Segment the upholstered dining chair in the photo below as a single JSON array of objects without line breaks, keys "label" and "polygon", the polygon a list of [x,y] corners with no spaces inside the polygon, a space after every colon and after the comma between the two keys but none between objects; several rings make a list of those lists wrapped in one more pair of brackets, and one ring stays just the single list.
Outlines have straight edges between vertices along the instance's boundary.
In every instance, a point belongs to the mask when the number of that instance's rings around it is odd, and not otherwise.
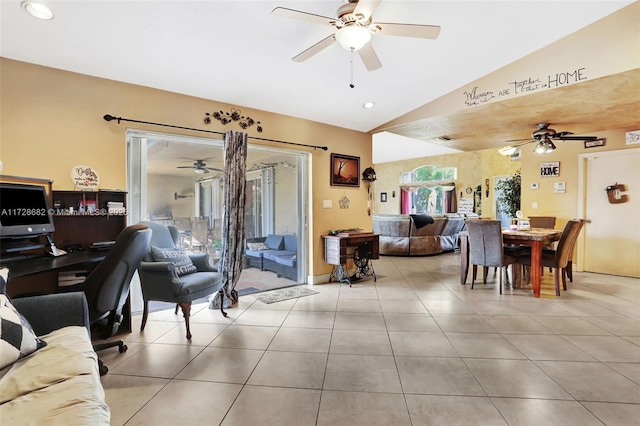
[{"label": "upholstered dining chair", "polygon": [[484,270],[483,283],[486,284],[486,279],[488,267],[493,267],[500,268],[500,273],[499,282],[501,295],[503,290],[503,267],[516,263],[517,257],[513,255],[506,254],[502,234],[501,222],[497,220],[474,219],[465,221],[468,232],[469,256],[469,263],[473,265],[472,276],[472,290],[477,274],[477,266],[483,266]]},{"label": "upholstered dining chair", "polygon": [[543,228],[554,229],[556,221],[556,216],[529,216],[528,218],[530,222],[530,226],[533,228]]},{"label": "upholstered dining chair", "polygon": [[572,243],[569,256],[566,267],[562,269],[562,272],[566,277],[563,277],[564,281],[563,282],[563,289],[566,290],[566,278],[567,276],[571,282],[573,282],[572,265],[573,254],[575,249],[575,244],[580,233],[586,221],[585,219],[575,219],[580,221],[579,228]]},{"label": "upholstered dining chair", "polygon": [[[555,216],[529,216],[528,219],[529,219],[531,228],[538,228],[553,229],[555,228],[556,218]],[[556,248],[553,242],[543,246],[543,249],[553,250]]]},{"label": "upholstered dining chair", "polygon": [[[567,290],[566,281],[566,277],[563,271],[566,267],[573,253],[573,248],[578,235],[582,227],[583,220],[579,219],[575,219],[567,222],[558,243],[556,250],[543,250],[542,255],[542,267],[549,267],[554,269],[554,283],[556,296],[560,296],[560,279],[562,279],[563,290]],[[517,256],[517,263],[531,267],[531,252]]]},{"label": "upholstered dining chair", "polygon": [[[190,329],[190,313],[192,302],[196,300],[210,295],[217,291],[221,293],[221,299],[224,303],[223,277],[209,262],[207,253],[188,254],[178,246],[180,236],[177,228],[149,221],[140,222],[149,227],[153,232],[148,250],[139,268],[139,274],[142,290],[144,305],[141,332],[145,328],[149,312],[149,301],[158,301],[178,304],[182,310],[185,319],[186,333],[187,339],[191,339],[192,335]],[[226,317],[227,315],[221,302],[221,313]]]}]

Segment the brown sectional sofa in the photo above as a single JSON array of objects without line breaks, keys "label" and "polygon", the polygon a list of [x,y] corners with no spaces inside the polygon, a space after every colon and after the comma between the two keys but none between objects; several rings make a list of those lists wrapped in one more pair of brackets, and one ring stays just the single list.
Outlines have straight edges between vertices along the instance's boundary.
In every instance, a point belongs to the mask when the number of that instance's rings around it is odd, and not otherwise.
[{"label": "brown sectional sofa", "polygon": [[435,215],[431,216],[434,222],[420,227],[421,217],[414,215],[386,214],[373,214],[373,232],[379,234],[380,254],[387,255],[431,255],[454,250],[458,247],[458,236],[464,225],[464,217],[457,214]]}]

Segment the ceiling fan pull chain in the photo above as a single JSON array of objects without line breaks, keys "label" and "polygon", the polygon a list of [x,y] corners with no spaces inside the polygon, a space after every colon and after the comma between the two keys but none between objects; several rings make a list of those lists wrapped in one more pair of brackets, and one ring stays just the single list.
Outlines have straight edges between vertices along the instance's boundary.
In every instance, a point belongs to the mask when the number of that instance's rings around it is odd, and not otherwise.
[{"label": "ceiling fan pull chain", "polygon": [[353,89],[355,87],[353,83],[353,62],[354,50],[352,47],[351,51],[350,62],[350,82],[349,87]]}]

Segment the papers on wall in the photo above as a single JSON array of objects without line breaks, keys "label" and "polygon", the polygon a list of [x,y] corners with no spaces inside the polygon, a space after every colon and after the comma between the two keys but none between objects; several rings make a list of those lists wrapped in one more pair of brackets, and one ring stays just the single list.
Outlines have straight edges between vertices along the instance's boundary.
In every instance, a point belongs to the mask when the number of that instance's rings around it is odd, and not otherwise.
[{"label": "papers on wall", "polygon": [[474,211],[474,199],[472,198],[460,198],[458,201],[458,212],[461,213],[473,213]]}]

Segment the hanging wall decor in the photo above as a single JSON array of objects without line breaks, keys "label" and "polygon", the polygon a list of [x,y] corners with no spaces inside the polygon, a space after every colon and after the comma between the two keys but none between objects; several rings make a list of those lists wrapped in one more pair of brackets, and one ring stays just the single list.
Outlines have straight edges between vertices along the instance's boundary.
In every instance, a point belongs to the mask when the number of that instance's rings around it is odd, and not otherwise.
[{"label": "hanging wall decor", "polygon": [[246,129],[254,125],[258,125],[257,126],[256,130],[261,133],[263,130],[261,123],[248,116],[243,116],[240,109],[231,108],[231,112],[226,112],[221,110],[213,113],[205,113],[205,117],[204,120],[205,124],[211,124],[213,118],[219,121],[224,125],[228,124],[235,121],[242,129]]},{"label": "hanging wall decor", "polygon": [[339,205],[341,209],[348,209],[349,207],[350,201],[345,194],[339,201]]},{"label": "hanging wall decor", "polygon": [[330,174],[330,184],[333,186],[339,186],[360,187],[360,157],[331,153]]}]

